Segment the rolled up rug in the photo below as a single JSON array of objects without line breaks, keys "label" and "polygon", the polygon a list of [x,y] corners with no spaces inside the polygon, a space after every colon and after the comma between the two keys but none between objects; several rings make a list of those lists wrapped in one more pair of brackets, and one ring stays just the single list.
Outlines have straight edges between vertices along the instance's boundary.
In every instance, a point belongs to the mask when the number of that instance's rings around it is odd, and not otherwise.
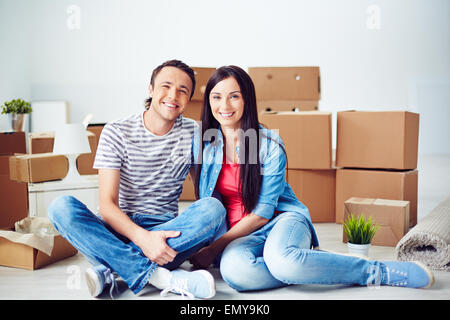
[{"label": "rolled up rug", "polygon": [[450,196],[436,207],[414,227],[397,243],[396,250],[398,260],[409,261],[419,261],[436,270],[450,270]]}]

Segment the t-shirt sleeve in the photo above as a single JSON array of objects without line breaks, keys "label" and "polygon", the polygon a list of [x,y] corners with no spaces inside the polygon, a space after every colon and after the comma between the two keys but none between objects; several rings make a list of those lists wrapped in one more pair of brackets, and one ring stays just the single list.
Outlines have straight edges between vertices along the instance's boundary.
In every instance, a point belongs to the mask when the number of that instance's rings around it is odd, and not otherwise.
[{"label": "t-shirt sleeve", "polygon": [[121,169],[124,153],[124,144],[120,132],[117,127],[111,124],[106,124],[101,133],[97,149],[94,163],[93,168],[97,169],[101,169],[105,168],[110,169]]}]

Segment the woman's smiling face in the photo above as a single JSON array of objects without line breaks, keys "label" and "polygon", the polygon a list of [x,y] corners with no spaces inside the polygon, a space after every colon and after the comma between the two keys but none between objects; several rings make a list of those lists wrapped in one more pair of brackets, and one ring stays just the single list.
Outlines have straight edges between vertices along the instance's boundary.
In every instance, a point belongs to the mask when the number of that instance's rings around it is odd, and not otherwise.
[{"label": "woman's smiling face", "polygon": [[229,77],[217,83],[211,91],[209,96],[209,100],[214,118],[219,122],[222,128],[237,129],[241,128],[241,120],[244,110],[245,103],[238,83],[234,77]]}]

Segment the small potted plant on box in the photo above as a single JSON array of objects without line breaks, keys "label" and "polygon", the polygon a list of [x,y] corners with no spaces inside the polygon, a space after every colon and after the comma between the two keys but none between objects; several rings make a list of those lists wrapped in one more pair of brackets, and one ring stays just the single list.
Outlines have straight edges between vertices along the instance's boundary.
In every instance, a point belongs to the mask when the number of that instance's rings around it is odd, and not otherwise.
[{"label": "small potted plant on box", "polygon": [[343,229],[346,235],[348,240],[347,245],[348,245],[349,253],[351,253],[359,255],[368,256],[368,253],[370,246],[371,241],[376,232],[379,228],[379,225],[377,225],[372,221],[372,217],[370,215],[367,220],[364,215],[360,214],[357,218],[351,213],[343,223]]},{"label": "small potted plant on box", "polygon": [[17,132],[24,131],[25,119],[26,115],[32,112],[32,108],[29,102],[25,101],[21,99],[14,99],[6,103],[5,101],[2,107],[2,114],[8,114],[11,122],[12,129]]}]

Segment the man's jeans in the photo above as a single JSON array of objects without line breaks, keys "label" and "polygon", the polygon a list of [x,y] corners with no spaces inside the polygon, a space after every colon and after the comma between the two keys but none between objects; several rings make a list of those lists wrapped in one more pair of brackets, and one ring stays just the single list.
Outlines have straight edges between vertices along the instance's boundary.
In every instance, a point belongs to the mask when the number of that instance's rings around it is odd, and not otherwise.
[{"label": "man's jeans", "polygon": [[305,217],[299,213],[291,212],[285,212],[278,215],[260,229],[245,237],[239,238],[230,243],[223,252],[220,264],[220,269],[222,276],[226,283],[236,290],[241,291],[267,289],[280,287],[292,284],[355,284],[372,286],[380,285],[384,265],[379,262],[366,260],[362,258],[311,249],[311,232]]},{"label": "man's jeans", "polygon": [[[157,264],[148,259],[136,245],[128,239],[116,232],[98,216],[94,214],[82,203],[72,196],[61,196],[53,201],[48,210],[48,217],[59,233],[84,255],[93,264],[102,264],[116,272],[128,285],[135,294],[139,293],[147,283]],[[226,227],[225,217],[226,211],[221,202],[214,198],[204,198],[193,203],[187,209],[177,216],[170,214],[163,215],[137,214],[130,217],[136,224],[150,231],[174,230],[182,233],[177,237],[167,239],[167,244],[178,253],[174,260],[163,267],[174,270],[200,248],[212,242],[218,234],[222,234]]]}]

